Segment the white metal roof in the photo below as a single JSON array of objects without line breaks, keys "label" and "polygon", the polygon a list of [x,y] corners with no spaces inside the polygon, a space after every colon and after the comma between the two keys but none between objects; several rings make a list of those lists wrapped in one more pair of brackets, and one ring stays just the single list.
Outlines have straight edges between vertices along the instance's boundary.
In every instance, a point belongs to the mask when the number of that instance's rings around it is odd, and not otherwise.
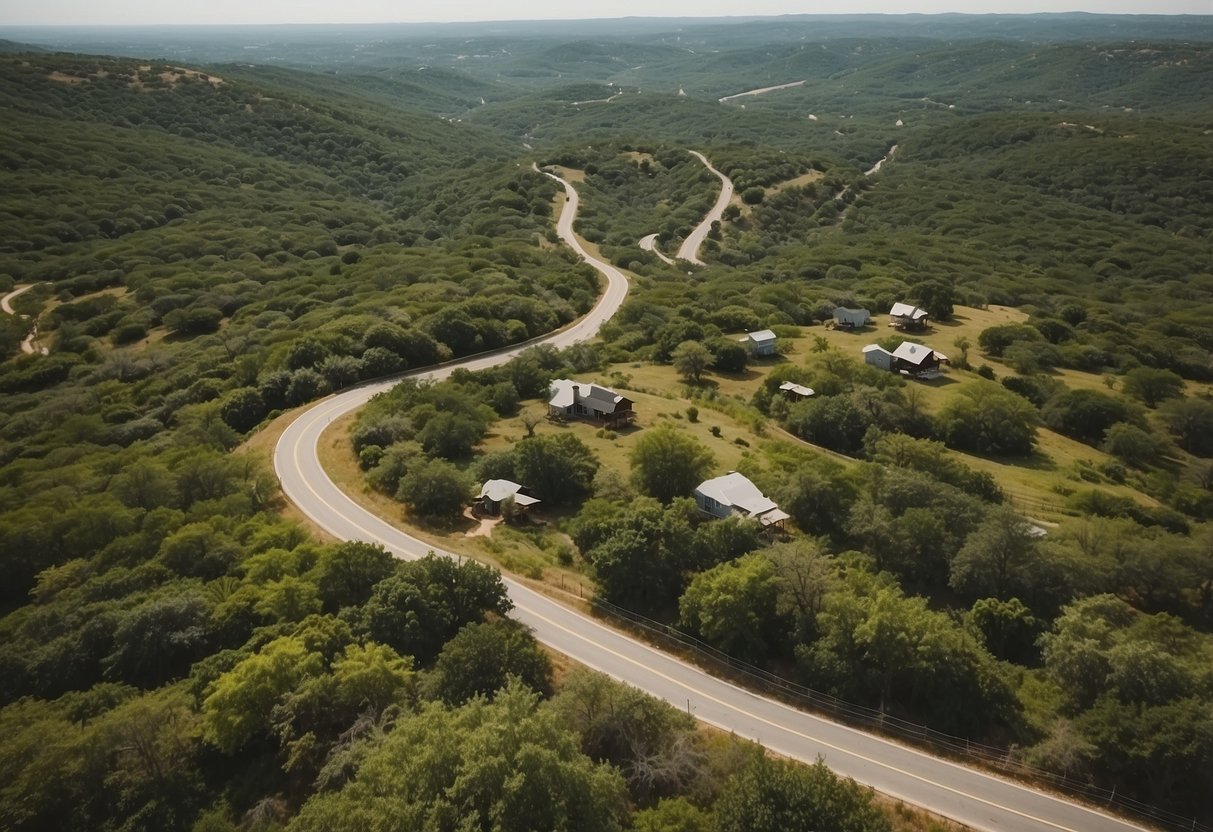
[{"label": "white metal roof", "polygon": [[522,486],[509,480],[501,479],[492,479],[484,482],[479,496],[483,498],[487,496],[492,502],[499,502],[517,494],[517,493]]},{"label": "white metal roof", "polygon": [[746,338],[757,343],[761,343],[769,341],[774,341],[778,338],[775,333],[769,329],[759,331],[750,333],[747,334]]},{"label": "white metal roof", "polygon": [[815,390],[805,386],[788,381],[781,384],[779,388],[781,390],[795,393],[800,396],[809,397],[815,394]]},{"label": "white metal roof", "polygon": [[538,498],[519,493],[522,486],[506,479],[490,479],[483,484],[479,497],[483,498],[487,497],[491,502],[501,502],[512,497],[517,505],[528,506],[541,502]]},{"label": "white metal roof", "polygon": [[862,352],[866,354],[874,352],[879,352],[888,355],[893,355],[891,353],[879,345],[875,344],[870,344],[862,347]]},{"label": "white metal roof", "polygon": [[899,302],[893,304],[889,314],[892,317],[903,317],[915,320],[929,316],[926,311],[913,305]]},{"label": "white metal roof", "polygon": [[893,353],[894,357],[919,365],[933,355],[937,361],[946,361],[947,357],[924,345],[907,342],[902,343]]},{"label": "white metal roof", "polygon": [[735,508],[750,516],[764,520],[764,525],[777,520],[765,521],[766,516],[773,511],[778,511],[777,504],[764,495],[748,478],[737,472],[731,472],[726,475],[707,480],[700,484],[695,491],[723,505]]},{"label": "white metal roof", "polygon": [[906,341],[899,345],[893,352],[894,357],[915,364],[920,364],[932,356],[934,351],[930,348],[923,345]]}]

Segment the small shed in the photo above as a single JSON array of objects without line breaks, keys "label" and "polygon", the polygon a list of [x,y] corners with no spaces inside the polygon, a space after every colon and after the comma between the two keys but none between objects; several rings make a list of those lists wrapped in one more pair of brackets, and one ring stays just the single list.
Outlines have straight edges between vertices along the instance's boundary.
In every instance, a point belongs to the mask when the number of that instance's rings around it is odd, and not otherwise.
[{"label": "small shed", "polygon": [[778,387],[784,396],[793,400],[807,399],[815,395],[815,391],[809,387],[789,381],[785,381]]},{"label": "small shed", "polygon": [[894,370],[895,366],[895,359],[893,354],[876,344],[870,344],[862,348],[865,364],[876,367],[883,370],[890,371]]},{"label": "small shed", "polygon": [[740,339],[752,356],[770,356],[775,355],[777,335],[772,331],[768,329],[750,333]]},{"label": "small shed", "polygon": [[902,330],[923,330],[929,325],[929,314],[921,308],[905,303],[894,303],[889,313],[890,323],[889,325]]},{"label": "small shed", "polygon": [[836,329],[854,329],[868,325],[872,319],[869,310],[862,308],[849,308],[840,306],[833,309],[833,318]]},{"label": "small shed", "polygon": [[530,495],[525,487],[511,481],[503,479],[491,479],[484,483],[478,497],[478,502],[482,510],[488,514],[495,516],[500,515],[503,503],[511,497],[518,508],[524,510],[540,502],[540,500]]}]

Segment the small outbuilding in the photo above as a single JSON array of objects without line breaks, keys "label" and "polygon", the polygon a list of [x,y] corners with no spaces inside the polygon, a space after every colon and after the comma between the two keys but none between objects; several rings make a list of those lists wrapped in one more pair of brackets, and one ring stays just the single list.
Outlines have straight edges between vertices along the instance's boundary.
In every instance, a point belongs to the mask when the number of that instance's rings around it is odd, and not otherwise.
[{"label": "small outbuilding", "polygon": [[749,333],[741,339],[741,343],[745,346],[752,356],[759,357],[776,355],[777,336],[773,331],[768,329]]},{"label": "small outbuilding", "polygon": [[721,518],[736,516],[755,519],[765,528],[781,528],[790,515],[780,509],[776,503],[768,498],[746,476],[734,471],[722,476],[704,481],[693,492],[699,511],[706,516]]},{"label": "small outbuilding", "polygon": [[923,330],[929,325],[929,315],[924,309],[908,304],[899,302],[894,304],[889,312],[890,326],[903,330]]},{"label": "small outbuilding", "polygon": [[549,417],[564,418],[583,418],[598,421],[614,427],[631,423],[635,417],[632,401],[610,389],[593,384],[563,379],[551,381],[549,392]]},{"label": "small outbuilding", "polygon": [[815,391],[811,388],[790,381],[786,381],[780,384],[779,389],[786,398],[794,400],[806,399],[815,395]]},{"label": "small outbuilding", "polygon": [[834,327],[838,329],[854,329],[868,325],[871,321],[871,315],[868,309],[860,308],[854,309],[840,306],[833,310]]},{"label": "small outbuilding", "polygon": [[530,495],[525,487],[511,481],[503,479],[491,479],[484,483],[478,497],[478,503],[481,510],[490,515],[496,516],[501,514],[503,502],[512,499],[517,509],[524,510],[540,502],[540,500]]},{"label": "small outbuilding", "polygon": [[942,364],[948,361],[946,356],[925,345],[912,343],[907,341],[902,343],[892,354],[896,362],[894,368],[903,374],[921,379],[938,378],[942,372]]},{"label": "small outbuilding", "polygon": [[877,344],[870,344],[862,348],[865,364],[887,371],[893,371],[895,367],[896,361],[893,354]]}]

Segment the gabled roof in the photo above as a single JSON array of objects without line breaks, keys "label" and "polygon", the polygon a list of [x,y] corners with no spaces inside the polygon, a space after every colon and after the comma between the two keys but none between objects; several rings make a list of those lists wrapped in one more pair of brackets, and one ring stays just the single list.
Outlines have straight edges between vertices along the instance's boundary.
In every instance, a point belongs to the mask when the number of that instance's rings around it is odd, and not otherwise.
[{"label": "gabled roof", "polygon": [[750,340],[756,343],[773,342],[778,338],[775,333],[769,329],[765,329],[757,332],[748,333],[744,340]]},{"label": "gabled roof", "polygon": [[913,305],[900,302],[894,303],[889,313],[890,317],[909,318],[916,321],[929,316],[926,311]]},{"label": "gabled roof", "polygon": [[845,314],[856,315],[870,316],[870,311],[865,308],[852,308],[840,306],[834,308],[833,315]]},{"label": "gabled roof", "polygon": [[865,355],[871,353],[881,353],[887,355],[894,355],[879,345],[875,344],[870,344],[863,347],[862,351]]},{"label": "gabled roof", "polygon": [[600,412],[613,413],[617,404],[627,401],[625,397],[608,388],[590,383],[585,383],[564,379],[552,380],[549,391],[551,395],[548,405],[559,408],[567,408],[578,402],[592,402]]},{"label": "gabled roof", "polygon": [[946,360],[945,357],[937,353],[929,347],[907,341],[898,346],[892,355],[897,358],[917,365],[922,363],[929,358],[933,356],[937,356],[936,360]]},{"label": "gabled roof", "polygon": [[780,391],[791,392],[804,397],[809,397],[815,394],[814,390],[806,386],[800,385],[790,381],[785,381],[779,387]]},{"label": "gabled roof", "polygon": [[[768,525],[781,519],[787,519],[787,515],[780,511],[776,503],[764,495],[748,478],[737,472],[731,472],[725,475],[704,481],[697,487],[696,492],[710,498],[723,505],[732,507]],[[774,516],[775,511],[781,516]]]},{"label": "gabled roof", "polygon": [[490,479],[483,484],[479,497],[483,498],[487,497],[491,502],[501,502],[513,496],[517,505],[532,505],[541,501],[536,498],[519,493],[523,486],[505,479]]}]

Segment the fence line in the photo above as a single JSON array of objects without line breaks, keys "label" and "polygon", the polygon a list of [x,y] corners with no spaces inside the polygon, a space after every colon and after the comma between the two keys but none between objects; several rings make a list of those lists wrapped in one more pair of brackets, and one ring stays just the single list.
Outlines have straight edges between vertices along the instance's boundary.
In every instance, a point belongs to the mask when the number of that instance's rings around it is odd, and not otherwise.
[{"label": "fence line", "polygon": [[760,689],[851,726],[868,729],[940,751],[952,756],[976,761],[999,772],[1045,784],[1063,792],[1103,807],[1116,808],[1129,815],[1177,832],[1213,832],[1213,828],[1191,817],[1185,817],[1110,790],[1028,765],[1018,758],[1013,749],[989,745],[937,731],[925,725],[908,721],[869,707],[852,703],[792,681],[736,658],[674,627],[652,620],[600,598],[593,598],[590,605],[596,613],[639,629],[657,640],[691,650],[700,658],[754,683]]}]

